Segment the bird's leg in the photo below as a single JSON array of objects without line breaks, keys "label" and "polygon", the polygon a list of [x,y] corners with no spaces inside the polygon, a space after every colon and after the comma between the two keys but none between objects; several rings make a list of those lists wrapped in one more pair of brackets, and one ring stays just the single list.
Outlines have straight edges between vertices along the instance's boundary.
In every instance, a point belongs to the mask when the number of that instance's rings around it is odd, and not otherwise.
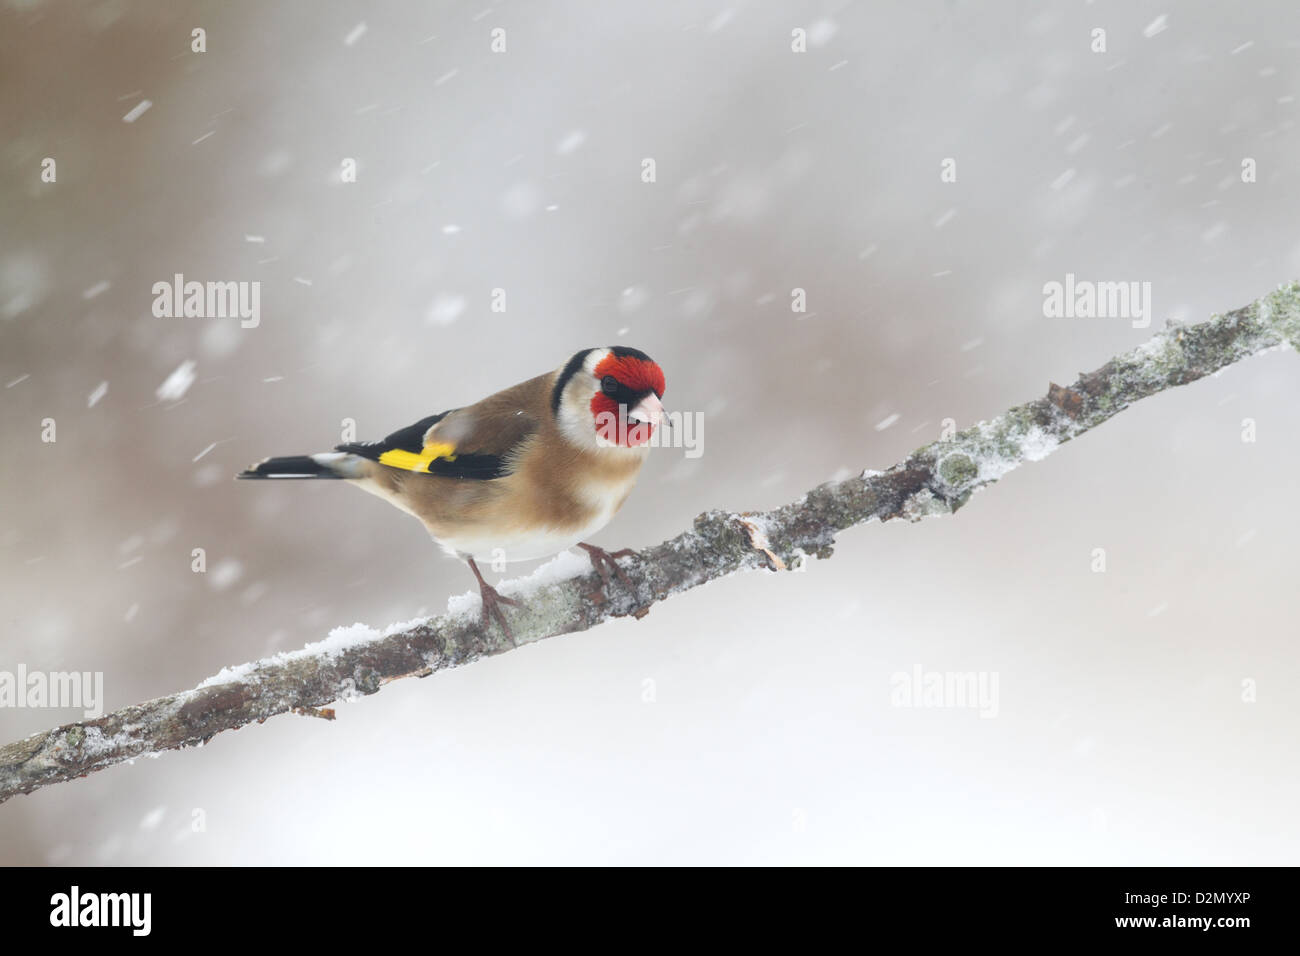
[{"label": "bird's leg", "polygon": [[632,555],[636,553],[633,549],[625,549],[612,553],[596,546],[578,542],[578,546],[586,551],[593,566],[601,575],[603,586],[608,587],[610,580],[610,573],[611,569],[625,586],[631,587],[631,581],[625,572],[617,563],[618,558]]},{"label": "bird's leg", "polygon": [[499,605],[506,604],[513,606],[520,606],[520,602],[502,595],[494,588],[485,581],[472,557],[467,561],[479,583],[482,607],[482,623],[485,629],[490,625],[490,617],[494,618],[506,635],[516,647],[518,646],[511,630],[505,620]]}]

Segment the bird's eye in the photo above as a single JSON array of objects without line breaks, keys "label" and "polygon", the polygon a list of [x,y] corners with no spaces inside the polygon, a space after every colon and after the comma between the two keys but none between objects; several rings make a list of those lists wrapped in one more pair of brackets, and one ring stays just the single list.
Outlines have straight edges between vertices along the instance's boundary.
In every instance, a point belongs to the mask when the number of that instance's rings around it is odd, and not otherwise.
[{"label": "bird's eye", "polygon": [[601,386],[604,393],[611,396],[617,393],[619,386],[617,379],[611,375],[607,375],[602,378]]}]

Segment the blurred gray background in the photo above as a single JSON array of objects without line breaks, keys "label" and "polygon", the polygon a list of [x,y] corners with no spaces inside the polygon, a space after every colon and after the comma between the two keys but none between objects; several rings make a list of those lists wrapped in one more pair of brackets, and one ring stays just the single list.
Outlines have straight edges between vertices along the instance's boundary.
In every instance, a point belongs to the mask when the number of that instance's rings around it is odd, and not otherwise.
[{"label": "blurred gray background", "polygon": [[[1297,106],[1300,11],[1293,2],[1022,2],[214,3],[5,1],[0,11],[0,482],[0,669],[103,671],[108,709],[192,686],[224,666],[304,645],[357,620],[378,626],[440,611],[474,582],[399,511],[338,483],[235,484],[233,473],[258,457],[329,449],[348,418],[367,439],[557,366],[580,347],[622,343],[648,350],[667,370],[669,408],[705,413],[704,455],[657,450],[626,508],[596,540],[610,547],[649,545],[679,532],[702,509],[769,507],[861,467],[885,468],[940,432],[993,416],[1144,340],[1169,318],[1198,322],[1300,276]],[[1297,859],[1296,541],[1300,539],[1300,358],[1280,351],[1148,401],[978,496],[954,519],[856,529],[808,573],[730,578],[615,623],[342,704],[336,723],[286,717],[0,805],[0,863],[1295,863]],[[153,317],[151,286],[180,272],[190,279],[261,281],[262,323]],[[1065,277],[1152,282],[1155,322],[1043,318],[1043,284]],[[998,674],[999,713],[891,707],[891,674],[926,669]],[[79,711],[3,709],[5,741],[79,717]],[[178,401],[156,391],[187,360],[196,379]],[[794,287],[807,290],[808,313],[790,312]],[[792,29],[807,30],[807,53],[791,52]],[[41,182],[43,158],[57,160],[57,183]],[[492,289],[507,290],[507,312],[490,311]],[[45,417],[57,420],[57,443],[40,441]],[[1245,157],[1257,161],[1258,182],[1240,181]]]}]

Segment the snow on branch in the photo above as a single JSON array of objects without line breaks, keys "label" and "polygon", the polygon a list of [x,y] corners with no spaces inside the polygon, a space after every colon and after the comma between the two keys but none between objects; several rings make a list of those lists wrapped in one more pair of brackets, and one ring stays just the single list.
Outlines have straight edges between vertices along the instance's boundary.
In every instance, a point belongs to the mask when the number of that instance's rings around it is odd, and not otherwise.
[{"label": "snow on branch", "polygon": [[[976,492],[1026,462],[1042,459],[1067,441],[1099,425],[1141,398],[1205,377],[1243,359],[1285,345],[1300,350],[1300,283],[1292,283],[1245,307],[1197,325],[1171,325],[1143,345],[1117,357],[1067,387],[1051,384],[1046,395],[921,449],[889,469],[822,485],[788,504],[764,513],[705,512],[678,536],[622,559],[628,582],[613,578],[604,592],[586,560],[565,552],[529,577],[501,585],[503,594],[528,598],[509,618],[519,645],[587,629],[618,616],[643,617],[657,601],[739,571],[796,569],[811,556],[829,558],[836,533],[874,520],[917,519],[954,513]],[[428,674],[514,649],[499,629],[481,627],[476,596],[453,597],[447,615],[377,631],[363,625],[335,629],[326,640],[296,651],[227,669],[191,690],[130,706],[100,717],[48,730],[0,748],[0,801],[142,756],[204,743],[219,733],[288,712],[331,718],[330,702],[376,693],[389,680]]]}]

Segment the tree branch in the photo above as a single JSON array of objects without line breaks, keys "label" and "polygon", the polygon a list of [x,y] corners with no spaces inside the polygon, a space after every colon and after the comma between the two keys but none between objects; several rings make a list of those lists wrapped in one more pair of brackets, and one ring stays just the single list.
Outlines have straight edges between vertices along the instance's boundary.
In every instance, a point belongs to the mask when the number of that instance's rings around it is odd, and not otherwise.
[{"label": "tree branch", "polygon": [[[587,629],[613,617],[646,615],[654,602],[741,570],[798,568],[809,556],[829,558],[836,533],[873,520],[916,519],[954,513],[975,493],[1026,461],[1036,461],[1146,396],[1200,379],[1247,357],[1286,345],[1300,350],[1300,283],[1292,283],[1248,306],[1191,327],[1171,325],[1142,346],[1117,357],[1065,388],[1052,384],[1046,395],[921,449],[885,472],[872,472],[813,489],[798,500],[768,512],[737,514],[713,510],[697,516],[691,529],[623,560],[629,583],[614,580],[603,595],[595,572],[555,579],[588,566],[574,555],[563,555],[527,579],[503,584],[503,594],[527,594],[527,604],[511,614],[512,627],[520,645]],[[290,711],[332,718],[324,704],[377,692],[387,681],[425,675],[513,649],[497,629],[480,627],[476,600],[455,597],[448,615],[379,632],[360,626],[336,629],[325,642],[224,671],[192,690],[134,705],[104,716],[45,731],[0,748],[0,801],[148,754],[205,743],[218,733]]]}]

